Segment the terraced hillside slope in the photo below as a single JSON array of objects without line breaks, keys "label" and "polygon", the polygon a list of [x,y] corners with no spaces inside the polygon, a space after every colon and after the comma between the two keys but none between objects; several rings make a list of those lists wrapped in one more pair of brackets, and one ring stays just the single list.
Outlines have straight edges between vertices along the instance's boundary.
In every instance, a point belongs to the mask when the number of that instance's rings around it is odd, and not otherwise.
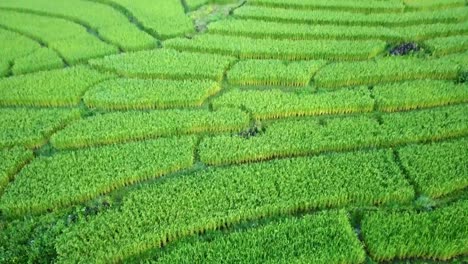
[{"label": "terraced hillside slope", "polygon": [[0,0],[0,263],[466,263],[468,259],[468,1],[462,0],[183,0]]}]

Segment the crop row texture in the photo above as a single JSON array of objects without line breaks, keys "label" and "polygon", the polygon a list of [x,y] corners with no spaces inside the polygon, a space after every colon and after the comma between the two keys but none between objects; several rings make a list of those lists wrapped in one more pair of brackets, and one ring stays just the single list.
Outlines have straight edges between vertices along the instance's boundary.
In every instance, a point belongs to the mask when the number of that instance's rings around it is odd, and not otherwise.
[{"label": "crop row texture", "polygon": [[14,148],[0,150],[0,194],[9,182],[14,176],[20,168],[33,158],[33,152],[22,147],[12,147]]}]

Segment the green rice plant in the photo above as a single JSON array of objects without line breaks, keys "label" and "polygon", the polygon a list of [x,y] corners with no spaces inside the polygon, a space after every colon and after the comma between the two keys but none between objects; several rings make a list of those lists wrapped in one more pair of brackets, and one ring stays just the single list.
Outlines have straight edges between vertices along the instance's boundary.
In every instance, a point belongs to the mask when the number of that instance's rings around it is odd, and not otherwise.
[{"label": "green rice plant", "polygon": [[464,255],[468,253],[468,217],[465,216],[468,209],[468,200],[464,199],[454,203],[445,207],[423,212],[410,211],[390,212],[380,211],[369,213],[365,216],[362,222],[362,233],[368,249],[372,257],[377,260],[381,261],[404,258],[421,258],[441,260],[447,260],[459,255]]},{"label": "green rice plant", "polygon": [[213,4],[220,5],[236,3],[232,0],[186,0],[184,1],[188,9],[192,11],[201,7],[204,5]]},{"label": "green rice plant", "polygon": [[180,0],[172,0],[158,1],[156,5],[153,0],[141,0],[137,1],[129,0],[99,0],[102,2],[115,6],[124,12],[127,16],[131,17],[142,25],[144,29],[161,38],[164,39],[195,32],[193,23],[189,16],[186,16],[184,8]]},{"label": "green rice plant", "polygon": [[314,74],[322,67],[326,64],[326,61],[312,61],[286,62],[275,60],[245,60],[237,63],[228,71],[227,76],[228,81],[232,84],[243,85],[272,85],[295,86],[307,86]]},{"label": "green rice plant", "polygon": [[451,53],[462,52],[468,50],[468,36],[464,35],[459,36],[445,37],[431,39],[424,42],[424,45],[431,49],[432,54],[436,56],[446,55]]},{"label": "green rice plant", "polygon": [[465,0],[405,0],[403,1],[407,10],[412,10],[417,9],[415,10],[428,9],[446,9],[456,7],[462,7],[466,5],[466,4]]},{"label": "green rice plant", "polygon": [[282,157],[307,155],[333,151],[345,151],[373,147],[391,147],[403,144],[438,140],[455,137],[463,136],[468,134],[468,108],[465,104],[441,108],[401,113],[383,114],[381,118],[382,125],[374,118],[363,116],[340,117],[327,119],[311,119],[283,120],[267,125],[264,132],[255,136],[246,138],[239,135],[222,135],[204,138],[199,147],[199,153],[201,161],[210,165],[217,165],[258,161]]},{"label": "green rice plant", "polygon": [[243,36],[255,38],[290,39],[291,40],[309,40],[322,39],[341,40],[339,39],[363,40],[376,39],[397,41],[401,39],[400,34],[395,30],[388,28],[379,26],[375,27],[363,26],[352,26],[322,25],[294,24],[278,22],[271,22],[247,19],[230,19],[210,24],[207,30],[211,33],[236,36]]},{"label": "green rice plant", "polygon": [[196,137],[184,137],[182,138],[169,138],[89,149],[57,153],[49,157],[38,157],[23,169],[6,189],[0,201],[0,208],[5,214],[15,216],[30,213],[40,213],[87,201],[100,195],[125,186],[148,179],[156,178],[160,176],[190,167],[193,163],[193,154],[196,142]]},{"label": "green rice plant", "polygon": [[371,98],[369,90],[365,87],[359,87],[354,89],[342,89],[335,92],[327,92],[308,94],[298,94],[273,90],[264,91],[254,90],[250,90],[242,91],[237,89],[227,92],[216,98],[212,101],[213,108],[218,109],[224,107],[235,107],[247,109],[252,115],[257,120],[299,116],[308,116],[328,114],[340,114],[370,112],[374,109],[374,100]]},{"label": "green rice plant", "polygon": [[451,104],[468,102],[468,84],[455,84],[454,82],[444,81],[422,80],[418,81],[406,82],[401,83],[380,85],[373,87],[373,95],[375,99],[377,109],[381,111],[397,111],[431,107]]},{"label": "green rice plant", "polygon": [[115,72],[121,75],[129,77],[157,78],[180,79],[211,79],[221,81],[225,71],[235,60],[235,58],[223,56],[207,54],[202,54],[183,52],[167,49],[156,49],[158,50],[143,51],[110,56],[105,57],[101,59],[89,60],[91,65],[98,68]]},{"label": "green rice plant", "polygon": [[456,79],[460,68],[459,66],[446,59],[432,60],[422,59],[410,57],[406,58],[389,57],[378,59],[375,61],[349,62],[339,62],[327,65],[319,70],[314,78],[315,84],[321,87],[331,88],[336,87],[362,85],[369,85],[382,83],[426,79],[442,80],[447,79]]},{"label": "green rice plant", "polygon": [[466,20],[465,22],[453,24],[442,24],[420,25],[416,25],[398,28],[394,29],[399,31],[403,39],[407,41],[421,41],[441,37],[446,37],[456,35],[462,35],[468,33],[468,23]]},{"label": "green rice plant", "polygon": [[117,112],[92,116],[71,124],[62,130],[53,135],[51,142],[53,146],[60,149],[85,147],[97,145],[111,144],[121,142],[154,138],[156,137],[196,133],[236,131],[240,131],[249,125],[249,116],[244,112],[238,109],[221,109],[218,111],[212,112],[205,110],[176,110],[142,111]]},{"label": "green rice plant", "polygon": [[19,146],[23,146],[31,148],[38,147],[44,144],[48,139],[52,133],[61,128],[71,121],[80,118],[80,112],[76,109],[40,109],[18,108],[2,108],[0,111],[0,148]]},{"label": "green rice plant", "polygon": [[376,40],[359,41],[331,40],[298,41],[288,40],[256,39],[244,37],[228,36],[209,34],[205,34],[194,37],[193,39],[179,38],[168,40],[163,44],[167,47],[179,50],[216,53],[238,57],[242,59],[271,59],[294,60],[309,60],[316,59],[339,60],[362,60],[374,57],[385,50],[386,45],[384,41]]},{"label": "green rice plant", "polygon": [[399,0],[377,1],[367,1],[345,0],[250,0],[248,4],[253,5],[275,7],[280,7],[302,9],[318,9],[341,10],[356,12],[364,12],[375,13],[380,12],[387,13],[396,12],[400,13],[403,12],[405,6]]},{"label": "green rice plant", "polygon": [[159,247],[183,237],[246,221],[318,208],[325,208],[359,204],[368,205],[394,203],[405,203],[414,198],[414,191],[401,174],[398,165],[394,162],[392,151],[381,151],[334,154],[314,157],[279,160],[269,162],[219,168],[210,168],[179,177],[174,177],[148,185],[125,196],[119,211],[111,211],[98,215],[87,222],[83,221],[69,227],[57,240],[58,263],[67,263],[71,261],[89,263],[118,262],[149,249]]},{"label": "green rice plant", "polygon": [[40,48],[40,44],[18,33],[0,28],[0,39],[3,39],[0,42],[0,57],[3,65],[8,65],[13,62],[17,59],[27,55],[39,49]]},{"label": "green rice plant", "polygon": [[6,61],[0,61],[0,77],[3,76],[7,76],[5,75],[9,74],[10,68],[10,62]]},{"label": "green rice plant", "polygon": [[433,198],[437,198],[465,188],[468,186],[468,167],[466,162],[468,155],[468,138],[462,138],[462,139],[439,143],[435,143],[426,145],[411,145],[398,150],[399,156],[402,163],[409,176],[423,194]]},{"label": "green rice plant", "polygon": [[369,14],[317,9],[311,10],[304,10],[280,8],[275,8],[259,6],[244,5],[234,11],[234,17],[244,19],[251,19],[276,22],[298,23],[302,23],[316,26],[317,24],[322,25],[326,24],[356,26],[383,26],[387,27],[415,25],[437,23],[454,23],[468,20],[468,15],[465,8],[461,8],[442,10],[399,13],[375,13]]},{"label": "green rice plant", "polygon": [[445,59],[443,60],[449,61],[459,66],[461,71],[463,72],[467,72],[468,70],[468,51],[467,51],[460,53],[456,53],[441,57],[440,59]]},{"label": "green rice plant", "polygon": [[87,107],[115,110],[145,109],[164,108],[189,107],[199,106],[210,96],[219,92],[221,88],[219,84],[213,81],[208,81],[186,80],[182,81],[172,80],[161,80],[155,79],[149,80],[120,78],[102,82],[94,86],[88,90],[83,99]]},{"label": "green rice plant", "polygon": [[71,64],[83,62],[90,58],[116,53],[118,52],[118,48],[102,41],[98,38],[87,32],[86,28],[80,25],[64,19],[11,11],[0,10],[0,25],[12,30],[17,31],[34,39],[43,43],[57,51],[64,58],[67,63]]},{"label": "green rice plant", "polygon": [[177,243],[157,259],[157,263],[242,263],[354,263],[363,263],[365,259],[365,253],[350,224],[345,211],[322,212],[312,215],[307,215],[301,218],[287,218],[275,221],[256,228],[224,234],[219,232],[211,236],[209,242],[201,238],[183,243]]},{"label": "green rice plant", "polygon": [[0,105],[5,106],[43,106],[47,107],[54,106],[77,106],[80,102],[81,98],[90,86],[102,81],[113,77],[111,74],[98,72],[86,66],[76,66],[63,69],[39,72],[30,74],[12,77],[0,80]]},{"label": "green rice plant", "polygon": [[0,194],[5,187],[6,187],[9,182],[20,169],[29,161],[34,158],[33,152],[24,148],[20,147],[14,147],[10,149],[4,149],[0,150]]},{"label": "green rice plant", "polygon": [[57,2],[53,2],[46,0],[36,0],[32,2],[28,0],[5,0],[0,3],[0,7],[5,9],[32,12],[37,14],[62,18],[76,22],[86,26],[97,32],[104,39],[126,51],[140,50],[146,48],[151,48],[155,46],[156,41],[152,36],[141,30],[130,21],[125,15],[106,5],[90,1],[74,0],[70,0]]},{"label": "green rice plant", "polygon": [[57,54],[57,53],[50,49],[46,48],[40,48],[30,54],[20,58],[17,58],[14,62],[12,69],[12,73],[16,75],[21,74],[39,71],[45,70],[49,70],[57,68],[61,68],[64,66],[64,62],[62,60]]}]

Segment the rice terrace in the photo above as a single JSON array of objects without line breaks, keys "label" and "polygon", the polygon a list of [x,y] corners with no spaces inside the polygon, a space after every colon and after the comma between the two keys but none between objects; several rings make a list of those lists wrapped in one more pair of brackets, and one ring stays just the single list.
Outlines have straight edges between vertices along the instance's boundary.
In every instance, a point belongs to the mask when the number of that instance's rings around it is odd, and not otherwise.
[{"label": "rice terrace", "polygon": [[0,263],[339,263],[468,263],[468,0],[0,0]]}]

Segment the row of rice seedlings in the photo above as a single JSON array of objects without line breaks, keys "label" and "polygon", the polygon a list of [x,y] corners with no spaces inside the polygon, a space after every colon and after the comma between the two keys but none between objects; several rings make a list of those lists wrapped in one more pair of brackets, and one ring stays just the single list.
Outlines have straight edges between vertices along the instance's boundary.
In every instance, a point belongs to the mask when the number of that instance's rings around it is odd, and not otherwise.
[{"label": "row of rice seedlings", "polygon": [[287,24],[279,22],[269,22],[246,19],[230,19],[210,24],[208,28],[210,33],[258,38],[288,39],[297,40],[331,39],[334,40],[345,39],[362,40],[371,39],[392,40],[394,41],[402,39],[397,30],[379,26],[375,27],[363,26],[356,26],[316,25],[313,26],[305,24]]},{"label": "row of rice seedlings", "polygon": [[351,26],[382,26],[389,27],[441,23],[456,23],[468,20],[468,15],[465,8],[459,8],[443,10],[400,13],[381,13],[363,14],[343,11],[323,10],[318,9],[312,10],[303,10],[279,8],[272,8],[268,7],[244,5],[234,11],[234,16],[238,18],[260,20],[276,22],[299,23],[310,24],[315,26],[319,24],[346,25]]},{"label": "row of rice seedlings", "polygon": [[60,152],[51,156],[38,157],[20,171],[13,182],[8,186],[0,200],[0,209],[7,215],[16,216],[31,213],[35,214],[66,207],[73,204],[87,201],[115,189],[144,180],[154,178],[192,166],[193,162],[193,154],[196,142],[196,137],[185,137],[181,138],[167,138],[150,141],[140,142],[74,151]]},{"label": "row of rice seedlings", "polygon": [[204,138],[200,144],[199,149],[200,158],[205,164],[215,165],[248,162],[271,159],[273,158],[306,155],[332,151],[346,151],[363,148],[392,146],[409,143],[431,141],[467,135],[468,131],[468,108],[465,104],[440,108],[408,112],[382,114],[381,119],[382,125],[374,118],[363,116],[340,117],[328,119],[318,119],[280,120],[265,127],[266,131],[253,137],[246,138],[238,135],[222,135]]},{"label": "row of rice seedlings", "polygon": [[346,212],[342,211],[329,211],[311,215],[307,215],[301,218],[286,218],[272,222],[256,228],[224,234],[220,232],[210,235],[210,241],[200,238],[185,242],[179,242],[172,246],[157,259],[157,263],[254,263],[290,263],[294,262],[309,263],[364,263],[366,257],[362,246],[356,236],[349,222]]},{"label": "row of rice seedlings", "polygon": [[440,260],[447,260],[460,255],[465,255],[468,251],[468,219],[467,215],[468,207],[468,200],[464,199],[445,207],[436,209],[432,211],[425,211],[421,212],[413,211],[379,211],[366,214],[362,222],[362,233],[368,249],[372,257],[377,260],[382,261],[407,258],[422,258]]},{"label": "row of rice seedlings", "polygon": [[10,70],[10,62],[8,61],[0,61],[0,77],[3,76],[5,76],[9,74]]},{"label": "row of rice seedlings", "polygon": [[24,148],[20,147],[12,147],[14,148],[0,150],[0,194],[3,190],[18,171],[18,170],[34,157],[33,152]]},{"label": "row of rice seedlings", "polygon": [[12,73],[16,75],[34,72],[53,69],[60,68],[64,67],[64,63],[55,51],[48,48],[40,48],[32,53],[20,58],[17,58],[14,62],[12,69]]},{"label": "row of rice seedlings", "polygon": [[91,58],[117,53],[119,52],[117,47],[106,43],[89,33],[85,27],[67,20],[39,15],[10,11],[0,10],[0,25],[14,30],[38,40],[60,53],[68,64],[73,64],[85,62]]},{"label": "row of rice seedlings", "polygon": [[395,12],[399,13],[404,11],[405,6],[402,2],[398,0],[376,1],[366,1],[344,0],[274,0],[250,0],[248,5],[253,5],[273,7],[279,7],[301,9],[316,9],[339,10],[343,10],[355,12],[378,13],[376,12],[389,13]]},{"label": "row of rice seedlings", "polygon": [[153,80],[133,79],[127,79],[121,78],[102,82],[90,88],[83,98],[84,102],[88,107],[112,110],[149,109],[160,108],[194,107],[199,106],[210,96],[219,92],[221,88],[219,84],[213,81],[183,80],[185,81],[152,79]]},{"label": "row of rice seedlings", "polygon": [[158,50],[143,51],[109,56],[99,59],[90,60],[89,63],[93,66],[102,69],[112,71],[124,76],[131,77],[154,78],[181,79],[210,79],[220,81],[226,70],[235,60],[236,58],[216,55],[183,52],[167,49],[156,49]]},{"label": "row of rice seedlings", "polygon": [[423,0],[425,1],[417,0],[403,0],[404,4],[405,4],[406,10],[424,10],[428,9],[432,10],[445,9],[456,7],[463,7],[467,4],[465,0]]},{"label": "row of rice seedlings", "polygon": [[468,34],[468,22],[461,22],[463,23],[449,24],[443,24],[421,25],[417,25],[399,28],[398,30],[404,40],[419,41],[427,40],[433,38],[453,36],[453,35]]},{"label": "row of rice seedlings", "polygon": [[116,5],[121,7],[130,13],[133,18],[141,24],[143,28],[160,38],[165,39],[194,32],[193,22],[189,16],[186,16],[184,8],[180,0],[166,0],[163,2],[156,4],[151,0],[142,0],[138,1],[126,0],[104,0],[112,5]]},{"label": "row of rice seedlings", "polygon": [[460,66],[447,59],[430,60],[415,58],[403,58],[390,57],[378,59],[373,61],[349,62],[339,62],[327,65],[319,70],[314,78],[315,84],[321,87],[325,87],[329,88],[336,87],[362,85],[369,85],[390,82],[404,81],[426,79],[442,80],[447,79],[456,79],[460,70]]},{"label": "row of rice seedlings", "polygon": [[415,81],[392,84],[378,85],[373,88],[373,95],[375,99],[377,109],[383,111],[389,111],[389,112],[422,108],[438,106],[451,104],[468,102],[468,84],[455,84],[454,82],[444,81],[420,80],[422,81]]},{"label": "row of rice seedlings", "polygon": [[47,107],[54,106],[75,106],[79,104],[82,96],[90,86],[102,81],[114,77],[110,74],[98,72],[86,66],[77,66],[56,70],[46,71],[0,79],[0,105],[7,106],[43,106]]},{"label": "row of rice seedlings", "polygon": [[8,65],[17,59],[27,55],[40,48],[40,44],[20,34],[0,28],[0,39],[3,39],[0,43],[0,55],[1,61]]},{"label": "row of rice seedlings", "polygon": [[111,43],[119,47],[125,51],[129,51],[155,47],[156,43],[155,39],[144,31],[139,30],[137,26],[131,23],[127,17],[110,6],[90,1],[73,0],[69,0],[65,2],[53,2],[46,0],[36,0],[33,2],[26,0],[7,0],[0,3],[0,7],[8,9],[37,13],[37,14],[60,17],[83,24],[99,33],[99,35]]},{"label": "row of rice seedlings", "polygon": [[322,67],[326,64],[326,61],[307,61],[289,62],[289,63],[278,60],[245,60],[237,63],[228,71],[227,75],[228,83],[240,85],[272,85],[295,86],[307,86],[314,74]]},{"label": "row of rice seedlings", "polygon": [[9,108],[7,109],[0,109],[0,148],[11,147],[19,145],[32,148],[34,147],[38,147],[45,143],[53,132],[61,128],[73,120],[80,118],[80,112],[76,109],[40,109],[18,108]]},{"label": "row of rice seedlings", "polygon": [[466,160],[468,156],[468,138],[446,142],[436,143],[426,145],[411,145],[398,150],[400,159],[409,176],[416,184],[419,189],[424,195],[435,198],[452,193],[453,192],[468,187],[468,168]]},{"label": "row of rice seedlings", "polygon": [[468,36],[464,35],[456,36],[436,38],[430,40],[424,41],[424,45],[431,49],[432,54],[436,56],[440,56],[445,55],[452,53],[461,52],[468,50]]},{"label": "row of rice seedlings", "polygon": [[83,221],[69,227],[57,240],[58,263],[66,263],[73,261],[86,263],[119,262],[125,258],[166,244],[182,237],[215,229],[244,221],[317,208],[339,207],[354,204],[363,204],[368,205],[406,202],[414,198],[414,191],[401,174],[391,152],[385,151],[360,152],[304,158],[277,160],[269,162],[219,168],[210,168],[181,177],[174,177],[148,185],[128,194],[124,199],[120,210],[103,213],[91,219],[87,223]]},{"label": "row of rice seedlings", "polygon": [[144,111],[117,112],[105,114],[100,114],[74,122],[62,130],[52,136],[51,141],[53,146],[60,149],[85,147],[89,146],[109,144],[134,140],[139,140],[165,136],[177,135],[195,133],[238,131],[246,128],[250,122],[248,114],[238,109],[221,109],[218,111],[213,112],[206,110],[166,110]]},{"label": "row of rice seedlings", "polygon": [[257,90],[245,90],[243,91],[238,89],[227,92],[216,98],[212,102],[213,109],[218,109],[224,107],[232,107],[245,108],[251,113],[254,118],[258,120],[300,116],[309,116],[329,114],[344,114],[370,112],[374,109],[374,102],[367,87],[358,87],[353,89],[342,89],[335,92],[330,92],[303,94],[299,94],[274,90],[263,91]]},{"label": "row of rice seedlings", "polygon": [[216,53],[234,56],[244,59],[273,59],[296,60],[311,60],[315,59],[322,60],[363,60],[371,58],[383,52],[386,47],[386,42],[378,40],[355,41],[345,40],[316,40],[302,41],[286,40],[256,39],[244,37],[227,36],[212,34],[204,34],[194,37],[193,39],[179,38],[169,40],[164,43],[165,46],[173,49],[191,51]]},{"label": "row of rice seedlings", "polygon": [[452,62],[460,67],[461,72],[467,72],[468,70],[468,51],[463,51],[465,52],[451,54],[441,57],[441,59]]}]

